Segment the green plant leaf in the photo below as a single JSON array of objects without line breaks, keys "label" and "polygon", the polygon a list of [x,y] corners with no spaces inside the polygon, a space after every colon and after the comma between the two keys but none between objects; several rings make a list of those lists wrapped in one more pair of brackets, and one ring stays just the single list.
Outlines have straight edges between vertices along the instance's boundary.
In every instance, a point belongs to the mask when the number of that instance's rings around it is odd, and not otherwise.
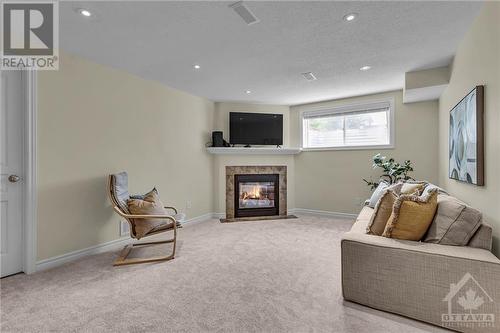
[{"label": "green plant leaf", "polygon": [[[410,160],[405,160],[401,165],[398,161],[397,163],[394,158],[387,158],[378,153],[372,157],[373,162],[372,167],[374,169],[381,169],[382,173],[380,179],[392,184],[400,180],[415,180],[407,174],[414,171],[412,164]],[[365,179],[363,179],[372,190],[378,186],[379,182],[368,181]]]}]

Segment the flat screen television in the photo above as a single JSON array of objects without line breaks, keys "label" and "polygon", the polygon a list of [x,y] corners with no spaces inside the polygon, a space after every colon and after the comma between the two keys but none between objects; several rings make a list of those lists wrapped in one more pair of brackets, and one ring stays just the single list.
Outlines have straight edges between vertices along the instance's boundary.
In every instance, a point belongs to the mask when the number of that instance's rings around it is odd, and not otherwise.
[{"label": "flat screen television", "polygon": [[252,113],[230,112],[230,143],[233,144],[256,145],[283,145],[283,114]]}]

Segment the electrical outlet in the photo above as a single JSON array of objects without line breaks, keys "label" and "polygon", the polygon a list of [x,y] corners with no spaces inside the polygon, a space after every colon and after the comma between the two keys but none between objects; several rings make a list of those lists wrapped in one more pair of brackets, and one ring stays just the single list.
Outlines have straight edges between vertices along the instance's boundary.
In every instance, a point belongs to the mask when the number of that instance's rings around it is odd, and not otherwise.
[{"label": "electrical outlet", "polygon": [[120,236],[126,236],[130,235],[130,227],[128,222],[123,220],[120,220]]},{"label": "electrical outlet", "polygon": [[186,209],[188,210],[192,208],[192,202],[191,201],[187,201],[186,204]]}]

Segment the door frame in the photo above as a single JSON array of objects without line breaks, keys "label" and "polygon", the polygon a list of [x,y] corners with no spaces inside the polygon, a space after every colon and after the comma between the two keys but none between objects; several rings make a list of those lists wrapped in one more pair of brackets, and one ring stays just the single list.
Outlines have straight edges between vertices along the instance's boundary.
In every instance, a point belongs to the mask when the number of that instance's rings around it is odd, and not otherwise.
[{"label": "door frame", "polygon": [[23,107],[24,111],[23,124],[23,172],[24,178],[22,183],[23,187],[23,211],[22,215],[23,223],[23,272],[27,274],[36,272],[37,250],[37,72],[34,70],[23,70],[21,74],[21,78],[24,90],[24,103]]}]

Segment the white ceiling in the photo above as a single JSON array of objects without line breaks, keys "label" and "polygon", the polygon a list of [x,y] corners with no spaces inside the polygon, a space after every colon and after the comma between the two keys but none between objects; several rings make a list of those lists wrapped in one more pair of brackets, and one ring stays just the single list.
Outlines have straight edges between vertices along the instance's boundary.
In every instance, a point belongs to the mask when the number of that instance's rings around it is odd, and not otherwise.
[{"label": "white ceiling", "polygon": [[[60,2],[60,36],[62,49],[100,63],[122,69],[145,78],[159,81],[176,88],[217,101],[235,101],[292,105],[399,89],[403,87],[405,72],[449,64],[458,45],[477,13],[481,3],[475,2],[248,2],[247,7],[260,19],[259,23],[248,26],[227,5],[233,2]],[[76,8],[86,7],[96,15],[88,20],[77,13]],[[360,14],[355,21],[348,23],[341,18],[350,11]],[[318,81],[306,81],[300,74],[311,71],[316,75]],[[370,71],[363,72],[358,69],[365,65],[373,66]],[[193,70],[194,63],[202,65],[200,70]]]}]

